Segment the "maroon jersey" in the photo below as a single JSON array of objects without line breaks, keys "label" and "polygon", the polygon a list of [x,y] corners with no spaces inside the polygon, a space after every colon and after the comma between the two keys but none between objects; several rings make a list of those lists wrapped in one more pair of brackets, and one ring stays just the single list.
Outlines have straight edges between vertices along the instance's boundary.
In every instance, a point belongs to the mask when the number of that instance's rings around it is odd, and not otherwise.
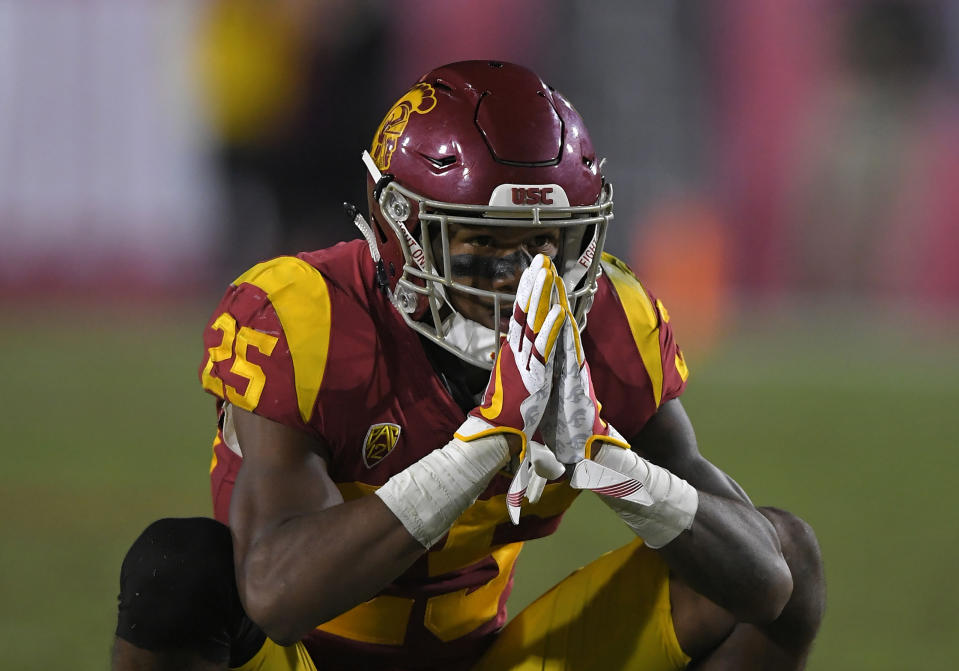
[{"label": "maroon jersey", "polygon": [[[395,474],[449,441],[466,416],[433,368],[418,335],[408,327],[375,282],[373,265],[364,241],[353,241],[315,252],[274,259],[254,267],[231,284],[203,333],[206,352],[200,371],[202,385],[222,401],[318,436],[329,448],[328,472],[347,500],[370,494]],[[511,589],[513,568],[523,541],[551,534],[577,494],[564,479],[548,484],[538,504],[524,506],[519,526],[508,521],[505,498],[511,475],[497,473],[477,501],[462,514],[445,538],[377,596],[317,628],[305,643],[324,668],[338,660],[355,664],[366,655],[389,656],[395,666],[445,666],[478,653],[506,620],[505,603]],[[661,305],[647,294],[625,264],[606,254],[598,292],[582,339],[604,417],[625,436],[634,436],[665,401],[682,393],[687,371]],[[220,431],[215,439],[211,483],[216,518],[228,523],[229,499],[242,458],[236,445],[231,448]]]}]

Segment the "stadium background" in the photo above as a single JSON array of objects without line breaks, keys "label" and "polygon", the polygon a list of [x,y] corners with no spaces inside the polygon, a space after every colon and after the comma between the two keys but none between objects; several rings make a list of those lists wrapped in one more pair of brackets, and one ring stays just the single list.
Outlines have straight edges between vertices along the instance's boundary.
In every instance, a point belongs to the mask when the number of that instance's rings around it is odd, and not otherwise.
[{"label": "stadium background", "polygon": [[[388,106],[417,75],[444,61],[487,56],[529,64],[572,99],[586,119],[616,189],[617,217],[608,247],[626,259],[667,304],[693,374],[685,399],[705,454],[736,477],[757,503],[784,506],[813,523],[826,558],[830,603],[809,669],[948,669],[959,652],[959,588],[953,577],[959,538],[954,493],[959,464],[953,431],[959,399],[959,125],[957,102],[959,14],[956,3],[829,0],[634,3],[602,0],[324,2],[282,1],[13,0],[0,4],[0,303],[0,424],[0,667],[105,669],[111,640],[119,563],[132,538],[156,516],[209,514],[207,473],[213,409],[196,382],[201,328],[225,283],[256,258],[352,236],[337,203],[362,200],[362,169],[357,156]],[[581,497],[557,537],[527,545],[519,565],[513,612],[597,552],[627,541],[629,533],[594,501]]]}]

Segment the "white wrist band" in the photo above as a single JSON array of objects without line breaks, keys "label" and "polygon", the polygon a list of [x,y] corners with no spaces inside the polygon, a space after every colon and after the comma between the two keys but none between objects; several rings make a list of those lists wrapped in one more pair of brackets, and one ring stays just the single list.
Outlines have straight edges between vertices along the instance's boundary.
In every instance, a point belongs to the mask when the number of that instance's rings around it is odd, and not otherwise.
[{"label": "white wrist band", "polygon": [[495,434],[467,442],[455,438],[442,448],[435,450],[392,477],[375,492],[406,528],[424,547],[429,548],[445,535],[454,522],[475,500],[495,473],[506,464],[509,458],[509,451],[504,434]]},{"label": "white wrist band", "polygon": [[595,461],[606,467],[642,482],[653,501],[649,506],[611,496],[600,495],[601,499],[621,517],[625,522],[650,548],[657,549],[663,547],[685,530],[690,529],[698,507],[698,492],[693,486],[669,471],[647,461],[632,451],[613,446],[603,446],[593,457]]}]

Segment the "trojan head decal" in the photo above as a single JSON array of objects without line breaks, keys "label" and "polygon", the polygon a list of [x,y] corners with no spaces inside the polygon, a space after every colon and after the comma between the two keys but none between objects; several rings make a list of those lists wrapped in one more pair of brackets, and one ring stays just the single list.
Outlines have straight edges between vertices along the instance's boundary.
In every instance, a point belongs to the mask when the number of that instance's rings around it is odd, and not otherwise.
[{"label": "trojan head decal", "polygon": [[389,169],[391,158],[413,113],[425,114],[431,111],[437,103],[432,86],[425,83],[418,83],[400,99],[394,105],[381,123],[374,137],[372,149],[370,153],[378,168],[384,172]]}]

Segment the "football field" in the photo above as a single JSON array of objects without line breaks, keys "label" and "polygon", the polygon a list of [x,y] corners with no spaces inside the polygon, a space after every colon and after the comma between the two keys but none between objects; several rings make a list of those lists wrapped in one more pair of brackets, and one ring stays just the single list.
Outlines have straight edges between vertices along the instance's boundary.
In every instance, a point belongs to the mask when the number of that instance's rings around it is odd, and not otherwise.
[{"label": "football field", "polygon": [[[955,496],[959,465],[955,428],[959,414],[959,332],[955,325],[886,316],[854,319],[836,312],[743,319],[710,351],[686,351],[692,375],[684,400],[705,455],[733,475],[759,504],[783,506],[807,519],[818,532],[826,562],[829,596],[826,619],[809,667],[817,671],[858,670],[953,669],[959,652],[959,583],[953,578],[959,541]],[[64,668],[93,671],[108,668],[120,564],[125,549],[142,528],[159,516],[209,515],[210,509],[207,477],[214,416],[212,399],[201,391],[195,371],[201,354],[200,333],[212,301],[204,309],[171,305],[160,311],[6,307],[0,350],[3,463],[0,478],[0,667],[21,670]],[[576,567],[629,539],[629,532],[599,503],[582,495],[556,537],[528,544],[519,561],[513,612]]]}]

